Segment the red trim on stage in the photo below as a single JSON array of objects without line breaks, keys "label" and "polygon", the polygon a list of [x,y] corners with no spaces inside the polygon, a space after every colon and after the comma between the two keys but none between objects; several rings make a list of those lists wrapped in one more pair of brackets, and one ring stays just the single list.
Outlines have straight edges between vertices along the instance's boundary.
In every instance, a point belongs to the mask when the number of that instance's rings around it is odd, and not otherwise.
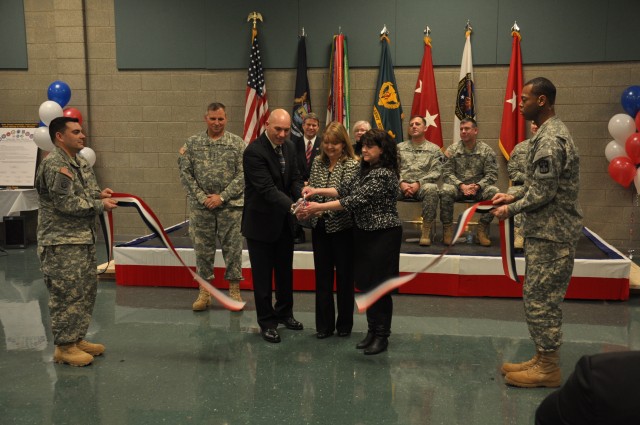
[{"label": "red trim on stage", "polygon": [[[416,294],[475,297],[514,297],[518,298],[522,296],[522,285],[516,283],[504,275],[470,275],[423,273],[402,287],[399,292],[405,294]],[[132,265],[116,265],[116,281],[118,285],[141,286],[163,286],[197,288],[197,284],[183,267],[171,267]],[[566,296],[567,299],[594,299],[625,300],[629,299],[629,280],[624,278],[572,277]],[[315,287],[314,269],[296,269],[294,273],[294,290],[313,291]],[[225,268],[214,268],[215,277],[213,284],[217,289],[226,289],[229,285],[223,278]],[[241,289],[252,290],[251,269],[242,269],[244,279],[241,283]]]}]

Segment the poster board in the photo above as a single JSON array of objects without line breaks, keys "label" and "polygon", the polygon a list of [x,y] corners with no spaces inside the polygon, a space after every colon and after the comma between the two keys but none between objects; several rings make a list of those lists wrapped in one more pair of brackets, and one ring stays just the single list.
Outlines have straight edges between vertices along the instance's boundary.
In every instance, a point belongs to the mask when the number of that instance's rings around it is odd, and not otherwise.
[{"label": "poster board", "polygon": [[0,187],[33,187],[36,169],[38,148],[34,141],[34,133],[39,124],[23,123],[0,123]]}]

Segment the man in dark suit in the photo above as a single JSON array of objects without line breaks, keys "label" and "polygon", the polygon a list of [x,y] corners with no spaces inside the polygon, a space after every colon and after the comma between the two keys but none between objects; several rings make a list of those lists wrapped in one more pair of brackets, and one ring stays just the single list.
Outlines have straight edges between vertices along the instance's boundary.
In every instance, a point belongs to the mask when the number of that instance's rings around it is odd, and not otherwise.
[{"label": "man in dark suit", "polygon": [[[295,146],[297,155],[298,168],[304,182],[307,182],[309,179],[311,168],[314,159],[320,152],[322,137],[318,135],[320,124],[318,116],[314,113],[310,112],[304,117],[302,125],[303,136],[292,136],[291,139]],[[305,242],[305,234],[302,227],[296,224],[294,242],[296,244]]]},{"label": "man in dark suit", "polygon": [[598,354],[589,356],[583,356],[576,365],[575,370],[563,387],[546,397],[536,411],[536,425],[547,425],[636,424],[640,424],[640,406],[637,402],[637,387],[640,380],[640,351],[628,351]]},{"label": "man in dark suit", "polygon": [[[300,197],[303,183],[297,164],[294,144],[288,140],[291,124],[290,114],[281,108],[272,112],[266,124],[266,130],[260,137],[247,146],[243,156],[245,187],[245,199],[242,222],[242,233],[246,239],[251,263],[257,318],[262,337],[268,342],[277,343],[281,341],[276,328],[280,322],[289,329],[302,330],[304,325],[293,318],[293,252],[294,224],[295,218],[292,214],[293,201]],[[272,305],[272,276],[275,276],[276,304]]]}]

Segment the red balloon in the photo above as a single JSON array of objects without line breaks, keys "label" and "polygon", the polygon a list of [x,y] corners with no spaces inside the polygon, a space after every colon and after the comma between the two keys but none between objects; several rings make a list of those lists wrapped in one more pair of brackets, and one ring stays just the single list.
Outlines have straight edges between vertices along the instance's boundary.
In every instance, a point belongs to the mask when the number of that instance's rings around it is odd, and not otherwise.
[{"label": "red balloon", "polygon": [[628,156],[632,161],[636,165],[640,164],[640,133],[632,133],[627,139],[625,145],[625,150]]},{"label": "red balloon", "polygon": [[81,112],[77,109],[72,107],[68,107],[63,110],[63,114],[66,118],[67,117],[75,118],[79,120],[79,124],[82,125],[83,119]]},{"label": "red balloon", "polygon": [[635,176],[636,172],[636,168],[629,158],[620,156],[613,159],[609,164],[608,168],[608,172],[612,179],[624,187],[629,187]]}]

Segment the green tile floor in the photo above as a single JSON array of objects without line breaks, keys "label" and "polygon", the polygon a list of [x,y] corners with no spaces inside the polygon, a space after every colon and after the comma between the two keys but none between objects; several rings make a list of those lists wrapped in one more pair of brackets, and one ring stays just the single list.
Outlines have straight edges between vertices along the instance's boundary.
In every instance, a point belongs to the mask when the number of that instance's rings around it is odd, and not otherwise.
[{"label": "green tile floor", "polygon": [[[241,313],[228,312],[217,305],[205,312],[193,313],[190,308],[197,290],[185,289],[117,286],[113,281],[101,281],[89,339],[106,344],[107,352],[89,367],[77,368],[54,364],[46,296],[33,245],[25,250],[10,250],[0,260],[0,424],[460,424],[532,424],[536,406],[552,390],[505,387],[498,368],[503,360],[523,360],[533,352],[524,323],[521,300],[394,295],[395,310],[389,352],[376,356],[365,356],[353,347],[366,330],[364,316],[356,313],[354,333],[348,338],[315,339],[314,332],[314,297],[312,293],[295,293],[295,315],[306,327],[301,333],[281,328],[282,344],[267,344],[259,336],[251,292],[242,291],[248,307]],[[569,301],[564,304],[565,317],[562,368],[565,379],[581,355],[601,352],[640,349],[640,299],[635,295],[628,302]]]}]

